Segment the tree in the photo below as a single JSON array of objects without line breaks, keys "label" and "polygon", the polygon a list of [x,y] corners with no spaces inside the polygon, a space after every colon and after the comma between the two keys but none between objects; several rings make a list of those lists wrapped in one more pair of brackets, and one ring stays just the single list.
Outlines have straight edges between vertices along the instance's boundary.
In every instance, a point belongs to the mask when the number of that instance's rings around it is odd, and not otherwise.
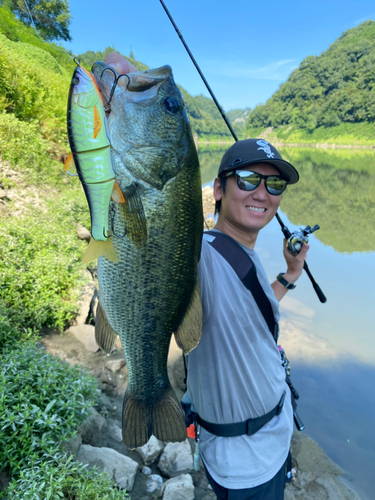
[{"label": "tree", "polygon": [[[70,42],[71,38],[68,27],[72,18],[69,8],[69,0],[4,0],[4,4],[8,5],[9,7],[23,23],[28,26],[33,25],[42,38],[49,41],[62,39]],[[30,12],[34,22],[31,21]]]}]

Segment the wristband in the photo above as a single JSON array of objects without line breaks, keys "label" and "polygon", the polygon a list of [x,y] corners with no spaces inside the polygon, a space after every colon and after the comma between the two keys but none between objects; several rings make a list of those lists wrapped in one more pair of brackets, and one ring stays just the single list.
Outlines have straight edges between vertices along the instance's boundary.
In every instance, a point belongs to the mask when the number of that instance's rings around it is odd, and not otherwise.
[{"label": "wristband", "polygon": [[296,285],[293,284],[284,279],[283,276],[286,273],[279,273],[276,278],[281,284],[289,290],[296,288]]}]

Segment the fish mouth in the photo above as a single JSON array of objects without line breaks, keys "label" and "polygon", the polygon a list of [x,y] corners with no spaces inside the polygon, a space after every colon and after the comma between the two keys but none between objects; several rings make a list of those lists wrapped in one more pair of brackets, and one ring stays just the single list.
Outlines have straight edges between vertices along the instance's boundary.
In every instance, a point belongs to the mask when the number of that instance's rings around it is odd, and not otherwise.
[{"label": "fish mouth", "polygon": [[165,81],[171,79],[173,80],[172,70],[170,66],[166,65],[159,68],[144,71],[132,72],[122,75],[118,74],[114,68],[100,61],[94,63],[91,70],[99,87],[101,92],[107,97],[114,92],[115,88],[118,86],[129,92],[143,92],[148,90],[157,85],[159,85]]}]

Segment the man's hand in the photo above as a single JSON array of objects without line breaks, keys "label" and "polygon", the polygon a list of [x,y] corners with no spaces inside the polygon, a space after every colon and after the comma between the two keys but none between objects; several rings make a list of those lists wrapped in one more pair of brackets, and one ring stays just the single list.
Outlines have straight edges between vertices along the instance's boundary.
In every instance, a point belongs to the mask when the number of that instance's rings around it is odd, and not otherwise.
[{"label": "man's hand", "polygon": [[104,63],[114,68],[116,72],[120,75],[121,74],[126,74],[132,72],[137,72],[138,70],[120,54],[116,52],[112,52],[105,57]]},{"label": "man's hand", "polygon": [[[283,277],[287,282],[294,284],[299,278],[303,271],[303,266],[306,259],[307,253],[310,247],[308,244],[303,244],[301,251],[296,255],[291,254],[287,248],[286,241],[284,238],[283,245],[283,252],[285,260],[287,264],[287,270]],[[284,296],[287,292],[289,290],[278,281],[277,280],[271,284],[271,285],[278,301],[280,301]]]},{"label": "man's hand", "polygon": [[303,272],[303,266],[306,259],[307,253],[311,245],[303,244],[301,251],[297,255],[293,255],[287,248],[286,241],[284,238],[283,245],[283,253],[285,260],[287,264],[287,271],[283,277],[289,282],[294,284]]}]

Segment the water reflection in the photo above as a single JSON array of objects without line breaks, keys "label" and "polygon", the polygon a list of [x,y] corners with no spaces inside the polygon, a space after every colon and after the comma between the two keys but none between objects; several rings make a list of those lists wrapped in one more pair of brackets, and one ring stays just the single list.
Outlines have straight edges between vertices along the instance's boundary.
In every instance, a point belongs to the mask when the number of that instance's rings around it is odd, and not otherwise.
[{"label": "water reflection", "polygon": [[[371,151],[327,151],[285,148],[280,152],[300,171],[301,181],[295,186],[290,186],[283,197],[280,214],[288,227],[293,231],[297,225],[318,224],[322,227],[310,237],[311,247],[308,257],[310,269],[328,299],[327,304],[321,305],[305,273],[299,280],[296,290],[288,293],[281,303],[281,342],[292,364],[294,382],[301,394],[300,413],[306,425],[306,432],[322,446],[331,458],[343,468],[363,499],[374,498],[371,481],[375,459],[375,437],[372,429],[375,418],[375,404],[373,388],[375,384],[375,331],[372,311],[374,294],[372,280],[375,270],[375,153]],[[277,221],[273,220],[259,235],[256,248],[271,282],[280,271],[285,271],[285,263],[282,253],[283,236]],[[198,151],[201,159],[203,184],[212,181],[226,147],[210,150],[209,146]]]},{"label": "water reflection", "polygon": [[375,152],[367,150],[336,150],[324,151],[293,148],[280,150],[283,157],[295,165],[300,174],[298,189],[288,189],[282,200],[281,207],[293,224],[297,225],[304,224],[303,220],[307,218],[311,225],[318,223],[321,228],[315,236],[326,245],[330,245],[339,252],[366,252],[375,250],[375,172]]}]

